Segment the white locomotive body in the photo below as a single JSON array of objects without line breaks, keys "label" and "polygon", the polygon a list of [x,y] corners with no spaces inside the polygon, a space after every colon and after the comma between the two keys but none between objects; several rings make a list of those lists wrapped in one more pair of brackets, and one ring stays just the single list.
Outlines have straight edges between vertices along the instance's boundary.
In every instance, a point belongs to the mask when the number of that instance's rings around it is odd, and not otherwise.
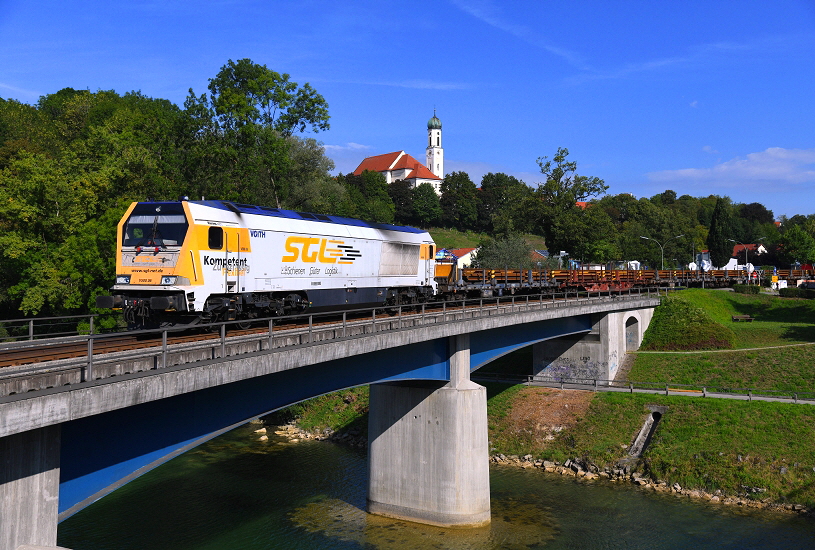
[{"label": "white locomotive body", "polygon": [[259,318],[292,313],[422,303],[435,295],[434,267],[435,246],[428,232],[409,227],[365,222],[359,220],[220,201],[134,202],[119,224],[117,239],[117,278],[111,295],[97,298],[97,307],[121,308],[130,327]]}]

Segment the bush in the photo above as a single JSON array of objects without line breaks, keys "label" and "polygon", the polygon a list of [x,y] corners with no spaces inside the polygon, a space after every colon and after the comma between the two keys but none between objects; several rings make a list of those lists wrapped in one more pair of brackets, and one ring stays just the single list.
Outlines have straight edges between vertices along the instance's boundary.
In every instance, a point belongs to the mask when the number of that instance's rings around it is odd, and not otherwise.
[{"label": "bush", "polygon": [[735,284],[733,287],[733,290],[738,293],[745,294],[759,294],[760,288],[758,285]]},{"label": "bush", "polygon": [[678,295],[673,295],[664,299],[660,306],[656,308],[653,318],[644,336],[642,346],[642,350],[662,350],[669,351],[682,350],[731,349],[735,348],[736,336],[730,328],[716,322],[702,309],[692,305],[690,302]]},{"label": "bush", "polygon": [[805,289],[802,289],[797,287],[779,288],[779,296],[789,298],[802,298],[806,297]]}]

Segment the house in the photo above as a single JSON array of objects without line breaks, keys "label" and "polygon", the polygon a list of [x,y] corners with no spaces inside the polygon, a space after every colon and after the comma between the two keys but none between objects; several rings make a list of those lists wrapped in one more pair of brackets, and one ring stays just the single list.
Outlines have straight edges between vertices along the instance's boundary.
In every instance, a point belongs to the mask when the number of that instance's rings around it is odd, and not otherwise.
[{"label": "house", "polygon": [[455,263],[459,269],[469,267],[472,263],[473,257],[478,249],[476,248],[461,248],[457,249],[439,249],[435,257],[437,261],[450,264]]},{"label": "house", "polygon": [[366,170],[378,172],[384,175],[388,184],[398,180],[404,180],[409,182],[413,188],[425,183],[431,184],[438,195],[441,195],[441,185],[444,175],[444,152],[442,146],[442,126],[434,111],[434,116],[427,122],[428,144],[426,148],[426,164],[423,164],[403,150],[365,158],[352,174],[359,175]]},{"label": "house", "polygon": [[745,259],[745,254],[748,259],[751,258],[755,259],[758,255],[759,256],[768,252],[764,245],[759,243],[760,244],[736,244],[733,248],[731,256],[739,260]]},{"label": "house", "polygon": [[473,257],[478,249],[476,248],[460,248],[456,249],[451,249],[450,252],[452,256],[456,258],[456,263],[459,268],[469,267],[472,263]]},{"label": "house", "polygon": [[405,180],[411,183],[411,187],[417,187],[423,183],[430,183],[439,195],[441,191],[441,184],[442,180],[416,159],[404,151],[398,151],[365,158],[355,170],[353,175],[360,175],[366,170],[378,172],[384,175],[388,184],[398,180]]}]

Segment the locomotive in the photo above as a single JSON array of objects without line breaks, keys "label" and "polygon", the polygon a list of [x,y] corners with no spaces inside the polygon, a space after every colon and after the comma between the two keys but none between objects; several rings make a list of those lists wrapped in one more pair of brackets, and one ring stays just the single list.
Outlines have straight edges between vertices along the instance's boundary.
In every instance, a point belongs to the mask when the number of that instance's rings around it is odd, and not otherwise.
[{"label": "locomotive", "polygon": [[118,225],[116,279],[110,295],[97,297],[96,307],[121,309],[129,327],[150,327],[272,317],[306,312],[424,303],[435,295],[438,287],[434,279],[435,245],[428,232],[410,227],[368,222],[354,219],[214,200],[132,203]]}]

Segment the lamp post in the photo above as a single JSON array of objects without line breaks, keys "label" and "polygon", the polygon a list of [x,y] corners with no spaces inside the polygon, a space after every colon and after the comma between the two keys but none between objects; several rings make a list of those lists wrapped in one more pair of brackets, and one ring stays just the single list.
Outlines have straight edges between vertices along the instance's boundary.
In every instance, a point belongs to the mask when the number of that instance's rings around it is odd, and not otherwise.
[{"label": "lamp post", "polygon": [[[640,236],[641,239],[652,240],[660,246],[661,252],[661,269],[664,270],[664,249],[663,244],[661,244],[655,239],[643,236]],[[673,239],[684,237],[684,234],[680,235],[670,238],[665,241],[664,244],[668,242]]]}]

